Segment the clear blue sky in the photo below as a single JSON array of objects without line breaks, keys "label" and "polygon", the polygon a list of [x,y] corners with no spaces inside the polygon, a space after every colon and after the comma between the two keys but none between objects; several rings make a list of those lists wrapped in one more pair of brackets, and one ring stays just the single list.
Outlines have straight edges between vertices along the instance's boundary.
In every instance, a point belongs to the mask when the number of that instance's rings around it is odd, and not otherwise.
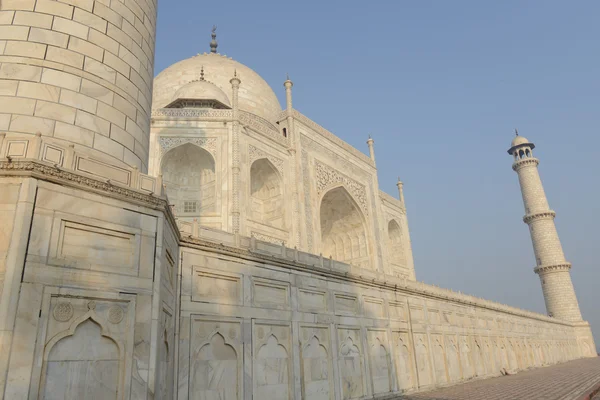
[{"label": "clear blue sky", "polygon": [[161,0],[159,12],[156,73],[179,60],[209,50],[210,28],[217,23],[219,51],[253,68],[271,85],[284,105],[283,83],[287,71],[294,82],[294,107],[354,146],[365,151],[368,134],[374,136],[380,186],[395,196],[397,175],[404,181],[417,279],[537,312],[545,312],[540,282],[533,272],[534,258],[527,227],[521,220],[524,213],[516,174],[511,169],[512,158],[506,153],[515,128],[537,145],[535,154],[541,161],[540,170],[551,207],[558,213],[556,221],[567,259],[573,263],[572,276],[584,317],[592,322],[596,338],[600,339],[600,275],[598,251],[600,247],[600,194],[600,2],[596,1],[347,1],[229,1]]}]

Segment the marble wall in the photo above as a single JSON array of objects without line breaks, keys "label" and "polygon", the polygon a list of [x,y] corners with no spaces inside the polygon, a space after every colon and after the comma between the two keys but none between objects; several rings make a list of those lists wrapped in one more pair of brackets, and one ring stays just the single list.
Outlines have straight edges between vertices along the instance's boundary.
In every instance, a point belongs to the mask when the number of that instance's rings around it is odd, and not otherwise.
[{"label": "marble wall", "polygon": [[230,399],[272,398],[351,399],[414,391],[518,371],[592,355],[587,349],[590,331],[540,315],[495,310],[469,302],[429,295],[425,292],[352,282],[299,267],[287,268],[275,260],[265,263],[252,258],[263,252],[256,240],[253,252],[242,255],[215,254],[191,239],[182,248],[181,329],[180,333],[178,399],[189,399],[219,398]]}]

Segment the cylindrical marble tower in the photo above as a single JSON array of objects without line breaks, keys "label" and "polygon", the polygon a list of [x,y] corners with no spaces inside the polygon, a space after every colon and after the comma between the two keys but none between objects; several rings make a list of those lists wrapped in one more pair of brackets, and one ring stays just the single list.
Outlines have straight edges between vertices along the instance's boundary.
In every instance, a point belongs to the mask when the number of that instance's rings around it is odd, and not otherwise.
[{"label": "cylindrical marble tower", "polygon": [[540,277],[547,311],[549,315],[561,320],[572,321],[581,321],[582,317],[570,275],[571,264],[566,261],[554,222],[555,212],[550,209],[538,171],[539,160],[533,157],[532,151],[536,146],[525,138],[517,135],[508,151],[514,158],[513,169],[518,174],[525,210],[524,222],[528,224],[536,258],[536,266],[534,270]]},{"label": "cylindrical marble tower", "polygon": [[53,140],[74,144],[76,150],[118,165],[136,166],[143,172],[147,172],[157,6],[156,0],[98,1],[3,0],[0,11],[0,130],[8,135],[34,135],[38,133]]}]

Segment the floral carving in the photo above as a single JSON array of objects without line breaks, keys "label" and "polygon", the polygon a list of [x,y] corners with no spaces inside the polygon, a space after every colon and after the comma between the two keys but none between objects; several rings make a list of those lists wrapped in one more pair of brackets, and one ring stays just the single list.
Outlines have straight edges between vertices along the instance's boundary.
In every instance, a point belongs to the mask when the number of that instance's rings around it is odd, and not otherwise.
[{"label": "floral carving", "polygon": [[123,308],[117,305],[116,305],[111,307],[108,311],[108,320],[113,324],[117,324],[121,322],[123,320],[124,314]]},{"label": "floral carving", "polygon": [[367,214],[369,213],[367,202],[367,196],[365,186],[351,179],[337,171],[319,162],[316,162],[315,167],[317,182],[317,194],[320,195],[336,184],[342,184],[347,188],[363,211]]},{"label": "floral carving", "polygon": [[190,143],[194,144],[206,150],[214,157],[216,156],[217,142],[217,138],[179,137],[160,137],[159,140],[160,149],[162,154],[166,153],[171,149],[179,146],[183,144]]},{"label": "floral carving", "polygon": [[56,304],[53,310],[53,316],[55,320],[61,322],[65,322],[69,321],[72,317],[74,313],[74,308],[70,302],[63,301]]},{"label": "floral carving", "polygon": [[284,161],[281,159],[273,156],[252,145],[249,145],[249,164],[251,165],[254,161],[258,159],[265,158],[269,160],[276,168],[282,177],[284,176]]},{"label": "floral carving", "polygon": [[282,246],[285,245],[285,241],[277,238],[260,233],[252,231],[251,233],[251,237],[266,242],[271,243]]}]

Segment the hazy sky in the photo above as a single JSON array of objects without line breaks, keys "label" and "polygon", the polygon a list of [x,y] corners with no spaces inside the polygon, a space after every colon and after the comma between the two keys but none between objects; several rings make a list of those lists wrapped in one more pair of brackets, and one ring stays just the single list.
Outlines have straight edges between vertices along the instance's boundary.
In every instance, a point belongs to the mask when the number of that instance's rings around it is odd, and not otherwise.
[{"label": "hazy sky", "polygon": [[380,187],[395,196],[397,175],[405,182],[405,192],[417,279],[537,312],[545,312],[540,282],[533,272],[535,261],[527,227],[521,220],[524,212],[516,174],[511,170],[512,158],[507,153],[515,128],[538,146],[534,153],[540,160],[540,173],[552,208],[557,212],[556,222],[567,259],[573,263],[572,276],[584,317],[592,323],[596,338],[600,338],[600,278],[599,263],[600,233],[599,179],[600,132],[600,1],[351,1],[232,1],[162,0],[159,10],[156,72],[194,54],[208,51],[212,24],[218,25],[219,51],[247,65],[264,77],[285,105],[283,82],[288,71],[294,83],[294,107],[362,151],[369,133],[374,137]]}]

